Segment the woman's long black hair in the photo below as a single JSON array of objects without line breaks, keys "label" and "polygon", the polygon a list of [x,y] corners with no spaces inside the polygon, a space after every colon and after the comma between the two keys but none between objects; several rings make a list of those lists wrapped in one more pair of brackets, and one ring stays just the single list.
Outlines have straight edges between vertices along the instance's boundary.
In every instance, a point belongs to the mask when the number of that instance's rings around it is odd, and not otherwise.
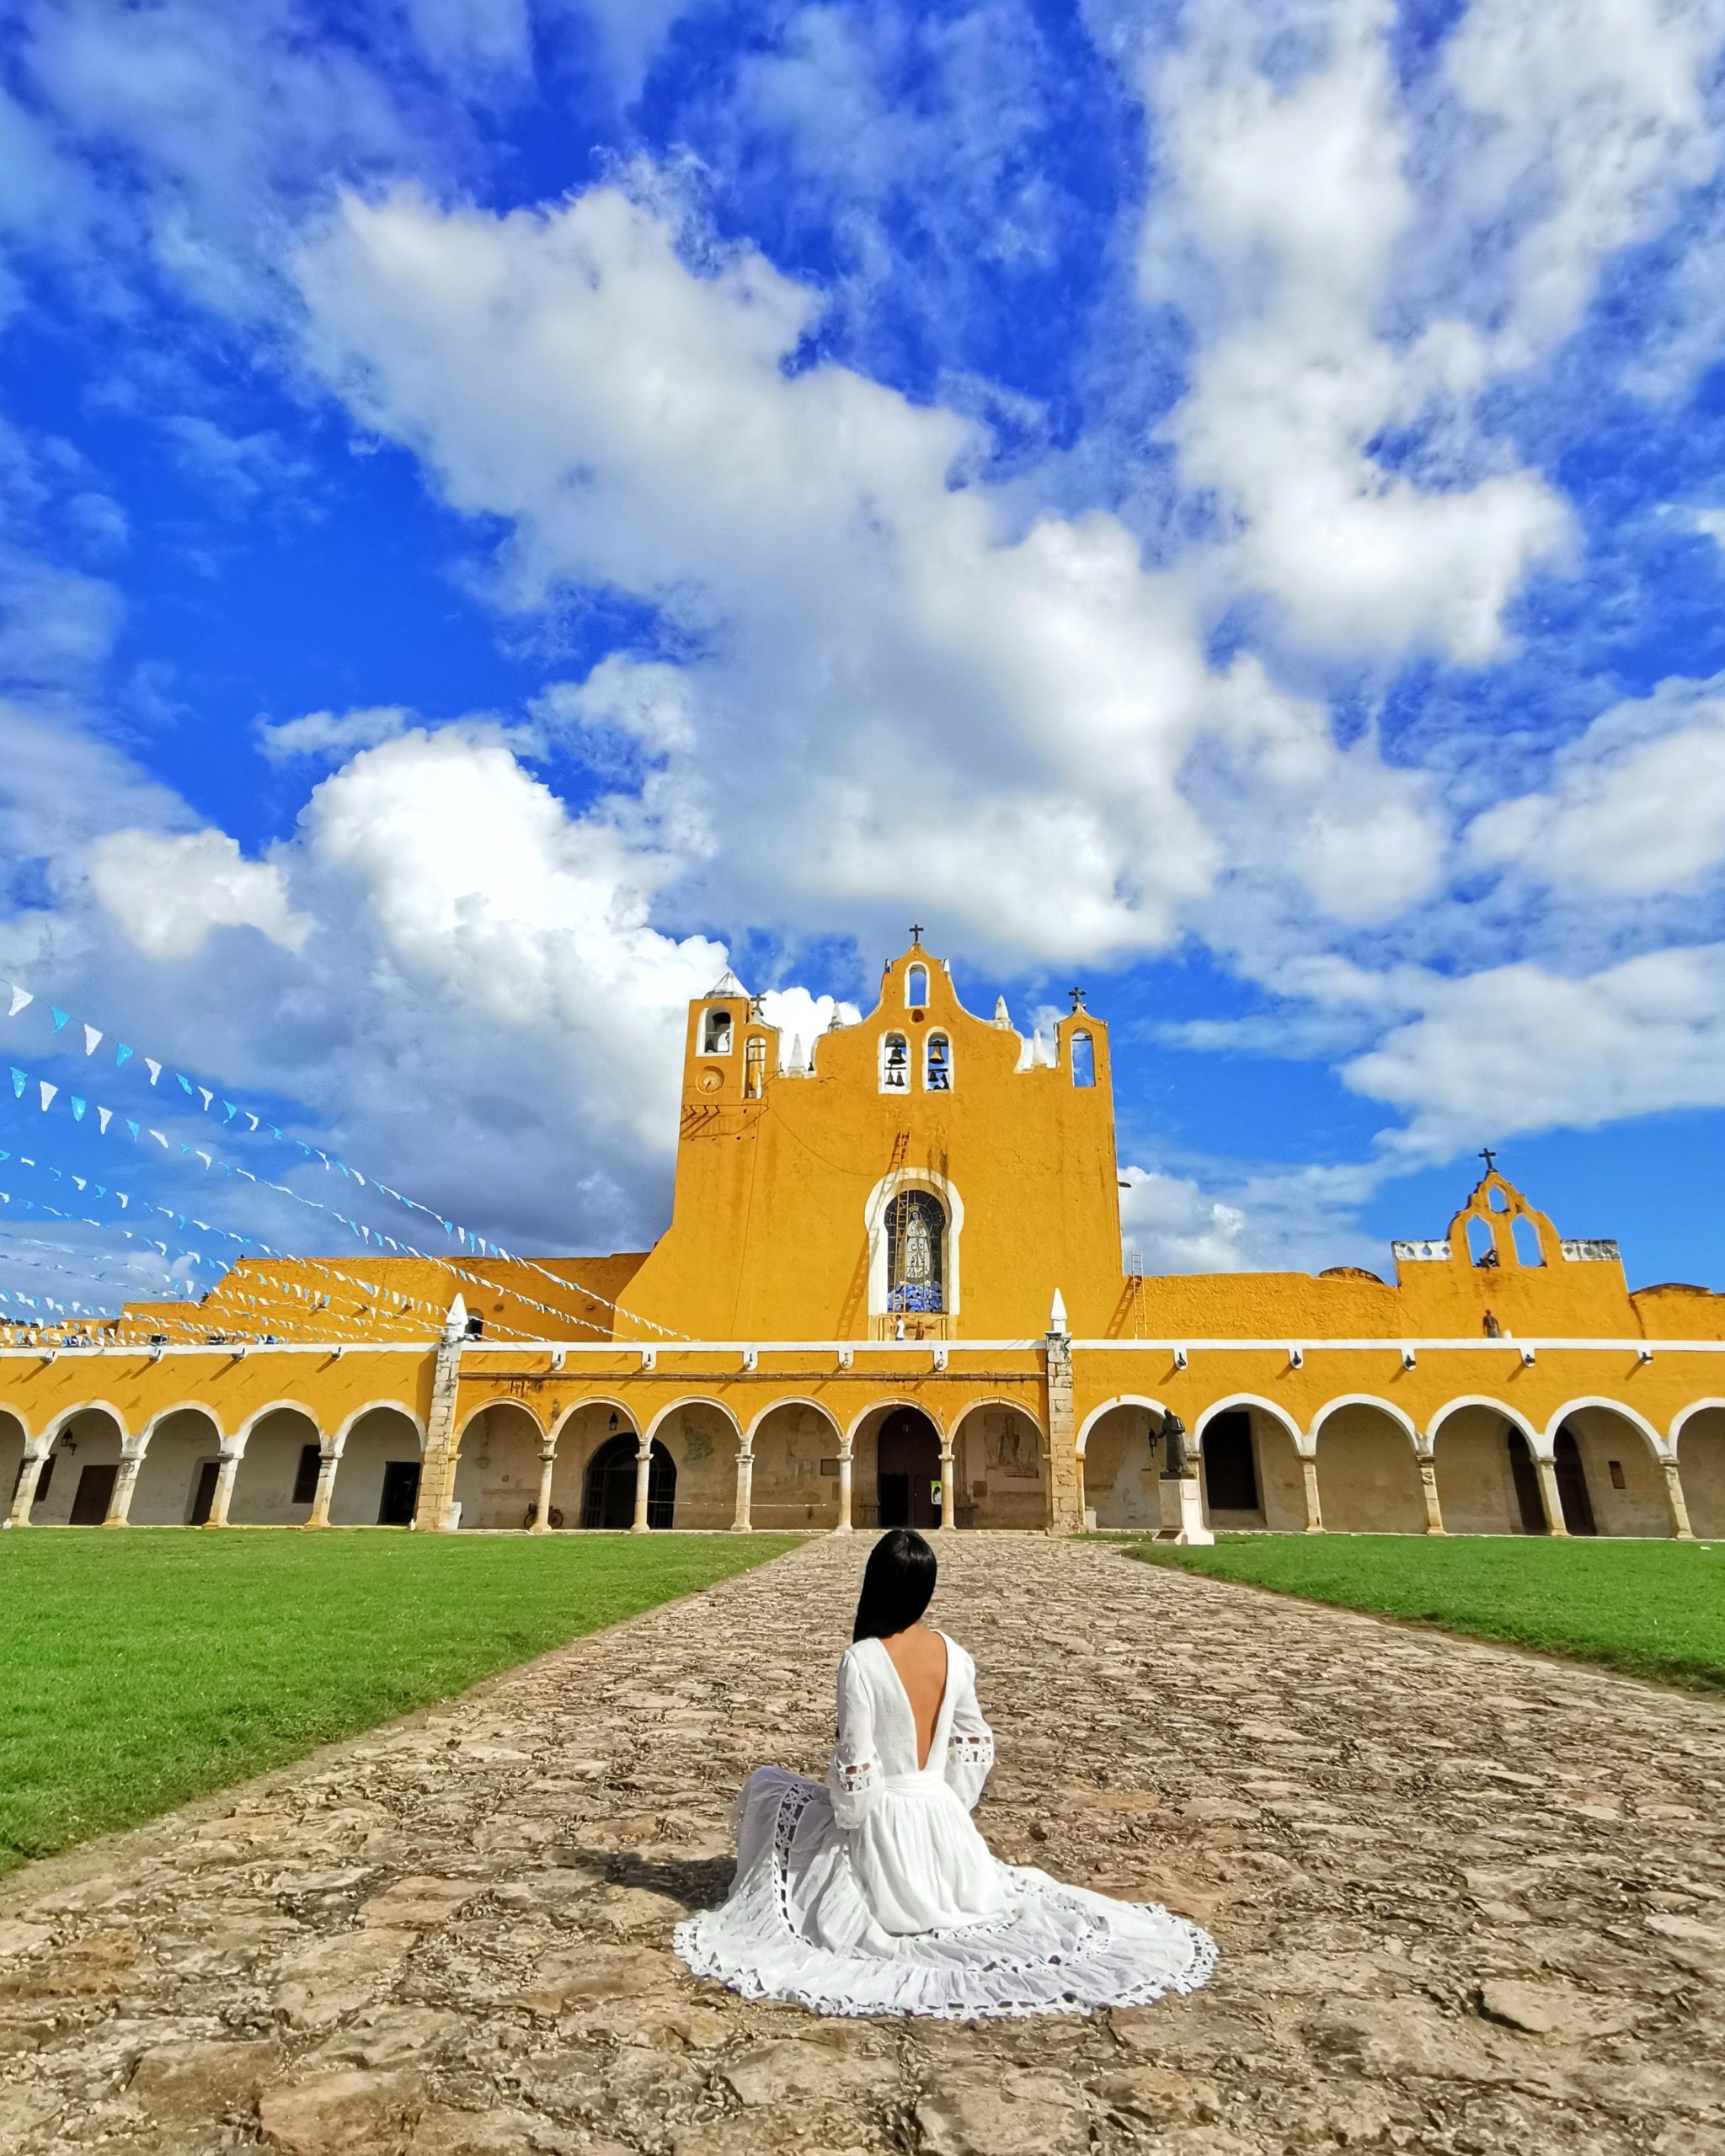
[{"label": "woman's long black hair", "polygon": [[887,1531],[874,1545],[867,1563],[853,1629],[853,1641],[889,1636],[906,1630],[923,1615],[934,1593],[937,1568],[935,1553],[923,1536],[912,1529],[899,1528]]}]

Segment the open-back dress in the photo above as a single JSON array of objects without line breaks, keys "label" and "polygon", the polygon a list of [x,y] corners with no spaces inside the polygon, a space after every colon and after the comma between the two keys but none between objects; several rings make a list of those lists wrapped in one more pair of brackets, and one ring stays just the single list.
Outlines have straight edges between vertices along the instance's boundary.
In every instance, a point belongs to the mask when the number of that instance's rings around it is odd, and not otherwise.
[{"label": "open-back dress", "polygon": [[754,1772],[736,1802],[737,1873],[724,1903],[676,1927],[675,1950],[692,1970],[751,1998],[792,2000],[820,2013],[842,2015],[916,2015],[955,2020],[1023,2016],[1148,2004],[1170,1991],[1188,1993],[1207,1982],[1218,1958],[1213,1940],[1197,1926],[1156,1905],[1124,1903],[995,1859],[969,1817],[994,1764],[994,1739],[977,1704],[972,1657],[948,1639],[945,1688],[926,1762],[920,1765],[915,1714],[893,1661],[879,1638],[854,1642],[840,1661],[836,1741],[825,1785],[771,1766]]}]

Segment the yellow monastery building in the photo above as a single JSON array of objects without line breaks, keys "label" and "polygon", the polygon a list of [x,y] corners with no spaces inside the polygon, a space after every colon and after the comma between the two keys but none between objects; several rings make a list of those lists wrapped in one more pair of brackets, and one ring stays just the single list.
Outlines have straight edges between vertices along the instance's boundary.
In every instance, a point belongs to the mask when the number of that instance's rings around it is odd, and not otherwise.
[{"label": "yellow monastery building", "polygon": [[1170,1452],[1198,1458],[1193,1520],[1236,1529],[1725,1536],[1725,1299],[1692,1285],[1628,1290],[1615,1243],[1566,1239],[1498,1173],[1488,1171],[1439,1238],[1393,1245],[1393,1285],[1364,1270],[1147,1278],[1123,1269],[1107,1027],[1081,1006],[1059,1026],[1051,1063],[1009,1026],[964,1010],[945,965],[916,943],[885,969],[874,1012],[790,1056],[732,976],[689,1010],[672,1221],[649,1253],[529,1262],[355,1258],[242,1262],[199,1305],[134,1305],[79,1340],[13,1335],[0,1349],[0,1493],[11,1490],[10,1524],[415,1525],[423,1529],[871,1529],[885,1524],[1068,1531],[1156,1525]]}]

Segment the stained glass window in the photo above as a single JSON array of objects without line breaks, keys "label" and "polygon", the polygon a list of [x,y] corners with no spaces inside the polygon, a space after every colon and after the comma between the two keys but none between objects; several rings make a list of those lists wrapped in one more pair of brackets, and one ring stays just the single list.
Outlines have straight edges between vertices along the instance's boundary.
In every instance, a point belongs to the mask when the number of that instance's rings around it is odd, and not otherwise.
[{"label": "stained glass window", "polygon": [[918,1190],[900,1191],[890,1200],[886,1218],[887,1241],[888,1312],[940,1314],[944,1309],[944,1246],[947,1216],[939,1199],[929,1193]]}]

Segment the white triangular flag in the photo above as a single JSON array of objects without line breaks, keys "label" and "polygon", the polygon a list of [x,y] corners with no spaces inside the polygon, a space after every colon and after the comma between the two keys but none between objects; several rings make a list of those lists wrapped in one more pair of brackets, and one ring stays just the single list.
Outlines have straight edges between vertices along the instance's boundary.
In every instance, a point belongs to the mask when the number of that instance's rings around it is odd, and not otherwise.
[{"label": "white triangular flag", "polygon": [[145,1059],[149,1073],[149,1082],[152,1086],[158,1082],[163,1065],[146,1055]]},{"label": "white triangular flag", "polygon": [[85,1043],[85,1051],[87,1057],[93,1054],[104,1038],[102,1032],[86,1022],[83,1027]]},{"label": "white triangular flag", "polygon": [[12,985],[10,1006],[7,1014],[8,1017],[15,1016],[35,1000],[32,993]]},{"label": "white triangular flag", "polygon": [[45,1112],[48,1109],[58,1090],[57,1086],[45,1081],[39,1081],[41,1098],[41,1108]]},{"label": "white triangular flag", "polygon": [[105,1134],[109,1123],[111,1119],[112,1111],[106,1107],[98,1105],[98,1112],[99,1130],[102,1134]]},{"label": "white triangular flag", "polygon": [[207,1112],[211,1105],[214,1097],[211,1090],[199,1086],[197,1089],[201,1097],[205,1111]]}]

